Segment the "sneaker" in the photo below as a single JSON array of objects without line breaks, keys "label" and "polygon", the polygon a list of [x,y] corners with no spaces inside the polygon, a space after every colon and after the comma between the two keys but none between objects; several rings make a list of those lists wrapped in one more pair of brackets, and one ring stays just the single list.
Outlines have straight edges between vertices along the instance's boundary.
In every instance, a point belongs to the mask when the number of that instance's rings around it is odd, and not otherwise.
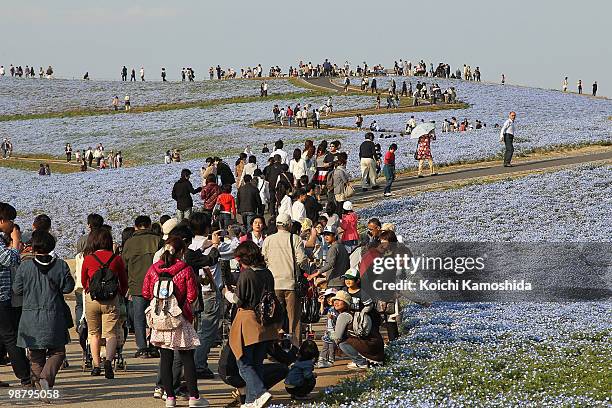
[{"label": "sneaker", "polygon": [[172,397],[168,398],[167,398],[165,402],[165,407],[167,408],[171,408],[176,407],[176,398]]},{"label": "sneaker", "polygon": [[240,405],[240,408],[257,408],[257,406],[255,402],[251,402],[253,403],[247,403]]},{"label": "sneaker", "polygon": [[69,363],[67,359],[64,359],[62,363],[61,369],[65,369],[69,368]]},{"label": "sneaker", "polygon": [[8,387],[10,386],[9,383],[2,381],[0,381],[0,387]]},{"label": "sneaker", "polygon": [[363,365],[354,363],[355,362],[350,362],[352,363],[347,364],[347,369],[352,370],[364,370],[368,368],[368,365],[366,364]]},{"label": "sneaker", "polygon": [[107,359],[104,363],[104,373],[106,378],[109,379],[113,379],[114,377],[113,365],[112,361],[108,360]]},{"label": "sneaker", "polygon": [[318,368],[322,369],[332,367],[333,364],[330,362],[325,360],[321,360],[316,364],[316,368]]},{"label": "sneaker", "polygon": [[149,347],[146,351],[149,358],[160,358],[160,355],[159,350],[153,347]]},{"label": "sneaker", "polygon": [[161,399],[163,394],[163,389],[160,387],[155,387],[153,395],[154,400],[155,399]]},{"label": "sneaker", "polygon": [[91,372],[91,376],[99,376],[101,375],[101,371],[100,367],[93,367]]},{"label": "sneaker", "polygon": [[209,401],[206,399],[202,397],[200,397],[196,399],[194,398],[189,398],[189,406],[190,408],[195,407],[208,407],[209,405]]},{"label": "sneaker", "polygon": [[423,178],[424,177],[421,173],[420,175],[419,173],[418,178]]},{"label": "sneaker", "polygon": [[254,403],[256,408],[266,408],[272,398],[272,395],[267,391],[254,401]]},{"label": "sneaker", "polygon": [[396,195],[392,193],[384,193],[384,197],[391,197]]},{"label": "sneaker", "polygon": [[208,368],[206,368],[202,370],[196,372],[196,375],[197,379],[214,379],[215,377],[214,373]]},{"label": "sneaker", "polygon": [[134,357],[137,358],[145,359],[150,358],[149,354],[147,349],[140,349],[135,353]]}]

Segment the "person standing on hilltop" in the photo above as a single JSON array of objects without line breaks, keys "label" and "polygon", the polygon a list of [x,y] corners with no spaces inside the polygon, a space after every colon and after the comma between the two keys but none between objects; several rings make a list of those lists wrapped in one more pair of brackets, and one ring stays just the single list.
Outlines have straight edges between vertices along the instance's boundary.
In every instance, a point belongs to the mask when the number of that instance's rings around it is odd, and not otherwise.
[{"label": "person standing on hilltop", "polygon": [[516,128],[515,123],[516,114],[513,110],[509,115],[509,119],[505,122],[501,129],[500,134],[500,142],[503,142],[505,145],[504,162],[504,167],[512,167],[511,162],[512,156],[514,151],[513,142],[514,137]]},{"label": "person standing on hilltop", "polygon": [[598,86],[597,81],[595,81],[592,86],[592,96],[597,96],[597,94]]},{"label": "person standing on hilltop", "polygon": [[578,93],[581,94],[582,94],[582,80],[578,80],[577,87],[578,85]]},{"label": "person standing on hilltop", "polygon": [[136,73],[134,68],[133,67],[131,71],[130,82],[134,81],[135,83],[136,81]]},{"label": "person standing on hilltop", "polygon": [[564,93],[567,92],[568,88],[568,77],[566,76],[563,82],[563,91]]},{"label": "person standing on hilltop", "polygon": [[144,67],[141,67],[140,71],[140,75],[141,81],[145,82],[145,74]]},{"label": "person standing on hilltop", "polygon": [[161,72],[161,74],[162,82],[166,82],[166,71],[164,67],[162,67]]},{"label": "person standing on hilltop", "polygon": [[123,66],[121,73],[122,82],[123,81],[127,81],[127,75],[128,71],[126,66]]}]

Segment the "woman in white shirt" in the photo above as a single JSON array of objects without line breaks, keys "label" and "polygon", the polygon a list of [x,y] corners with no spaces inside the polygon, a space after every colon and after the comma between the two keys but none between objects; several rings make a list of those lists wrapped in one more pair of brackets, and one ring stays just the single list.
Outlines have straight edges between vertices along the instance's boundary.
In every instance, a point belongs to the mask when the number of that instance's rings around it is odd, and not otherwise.
[{"label": "woman in white shirt", "polygon": [[279,202],[278,198],[282,198],[279,205],[278,210],[278,215],[285,214],[290,218],[292,217],[292,201],[291,196],[289,196],[287,190],[283,184],[282,184],[277,187],[276,193],[277,195],[277,202]]},{"label": "woman in white shirt", "polygon": [[289,164],[289,170],[293,175],[296,182],[304,175],[307,175],[307,171],[306,160],[302,156],[300,148],[296,148],[293,153],[293,157]]}]

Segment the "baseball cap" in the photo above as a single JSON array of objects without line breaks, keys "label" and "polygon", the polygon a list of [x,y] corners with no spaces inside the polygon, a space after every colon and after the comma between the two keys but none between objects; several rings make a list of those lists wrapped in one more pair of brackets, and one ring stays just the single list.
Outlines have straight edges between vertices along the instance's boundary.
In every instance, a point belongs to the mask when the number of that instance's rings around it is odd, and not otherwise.
[{"label": "baseball cap", "polygon": [[301,222],[301,230],[302,232],[309,231],[312,227],[312,220],[308,218],[304,218]]},{"label": "baseball cap", "polygon": [[357,269],[351,268],[347,270],[343,276],[346,279],[355,280],[359,279],[359,272]]},{"label": "baseball cap", "polygon": [[337,233],[337,229],[335,226],[331,225],[326,225],[326,226],[322,232],[323,235],[328,234],[336,235]]},{"label": "baseball cap", "polygon": [[287,214],[286,214],[282,213],[284,214],[279,214],[276,219],[276,225],[287,226],[291,225],[292,221],[291,217]]},{"label": "baseball cap", "polygon": [[334,295],[339,291],[335,288],[328,288],[324,291],[323,296],[326,297],[333,294]]}]

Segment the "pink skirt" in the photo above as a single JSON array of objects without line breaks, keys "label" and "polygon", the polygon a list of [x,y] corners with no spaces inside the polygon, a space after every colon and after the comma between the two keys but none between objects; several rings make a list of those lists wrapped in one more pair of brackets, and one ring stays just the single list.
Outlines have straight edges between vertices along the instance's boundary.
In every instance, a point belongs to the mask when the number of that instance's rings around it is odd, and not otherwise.
[{"label": "pink skirt", "polygon": [[182,324],[176,329],[168,331],[163,331],[152,329],[150,340],[151,344],[158,347],[175,350],[189,350],[194,349],[201,344],[200,343],[197,333],[192,324],[185,320],[183,316],[181,316]]}]

